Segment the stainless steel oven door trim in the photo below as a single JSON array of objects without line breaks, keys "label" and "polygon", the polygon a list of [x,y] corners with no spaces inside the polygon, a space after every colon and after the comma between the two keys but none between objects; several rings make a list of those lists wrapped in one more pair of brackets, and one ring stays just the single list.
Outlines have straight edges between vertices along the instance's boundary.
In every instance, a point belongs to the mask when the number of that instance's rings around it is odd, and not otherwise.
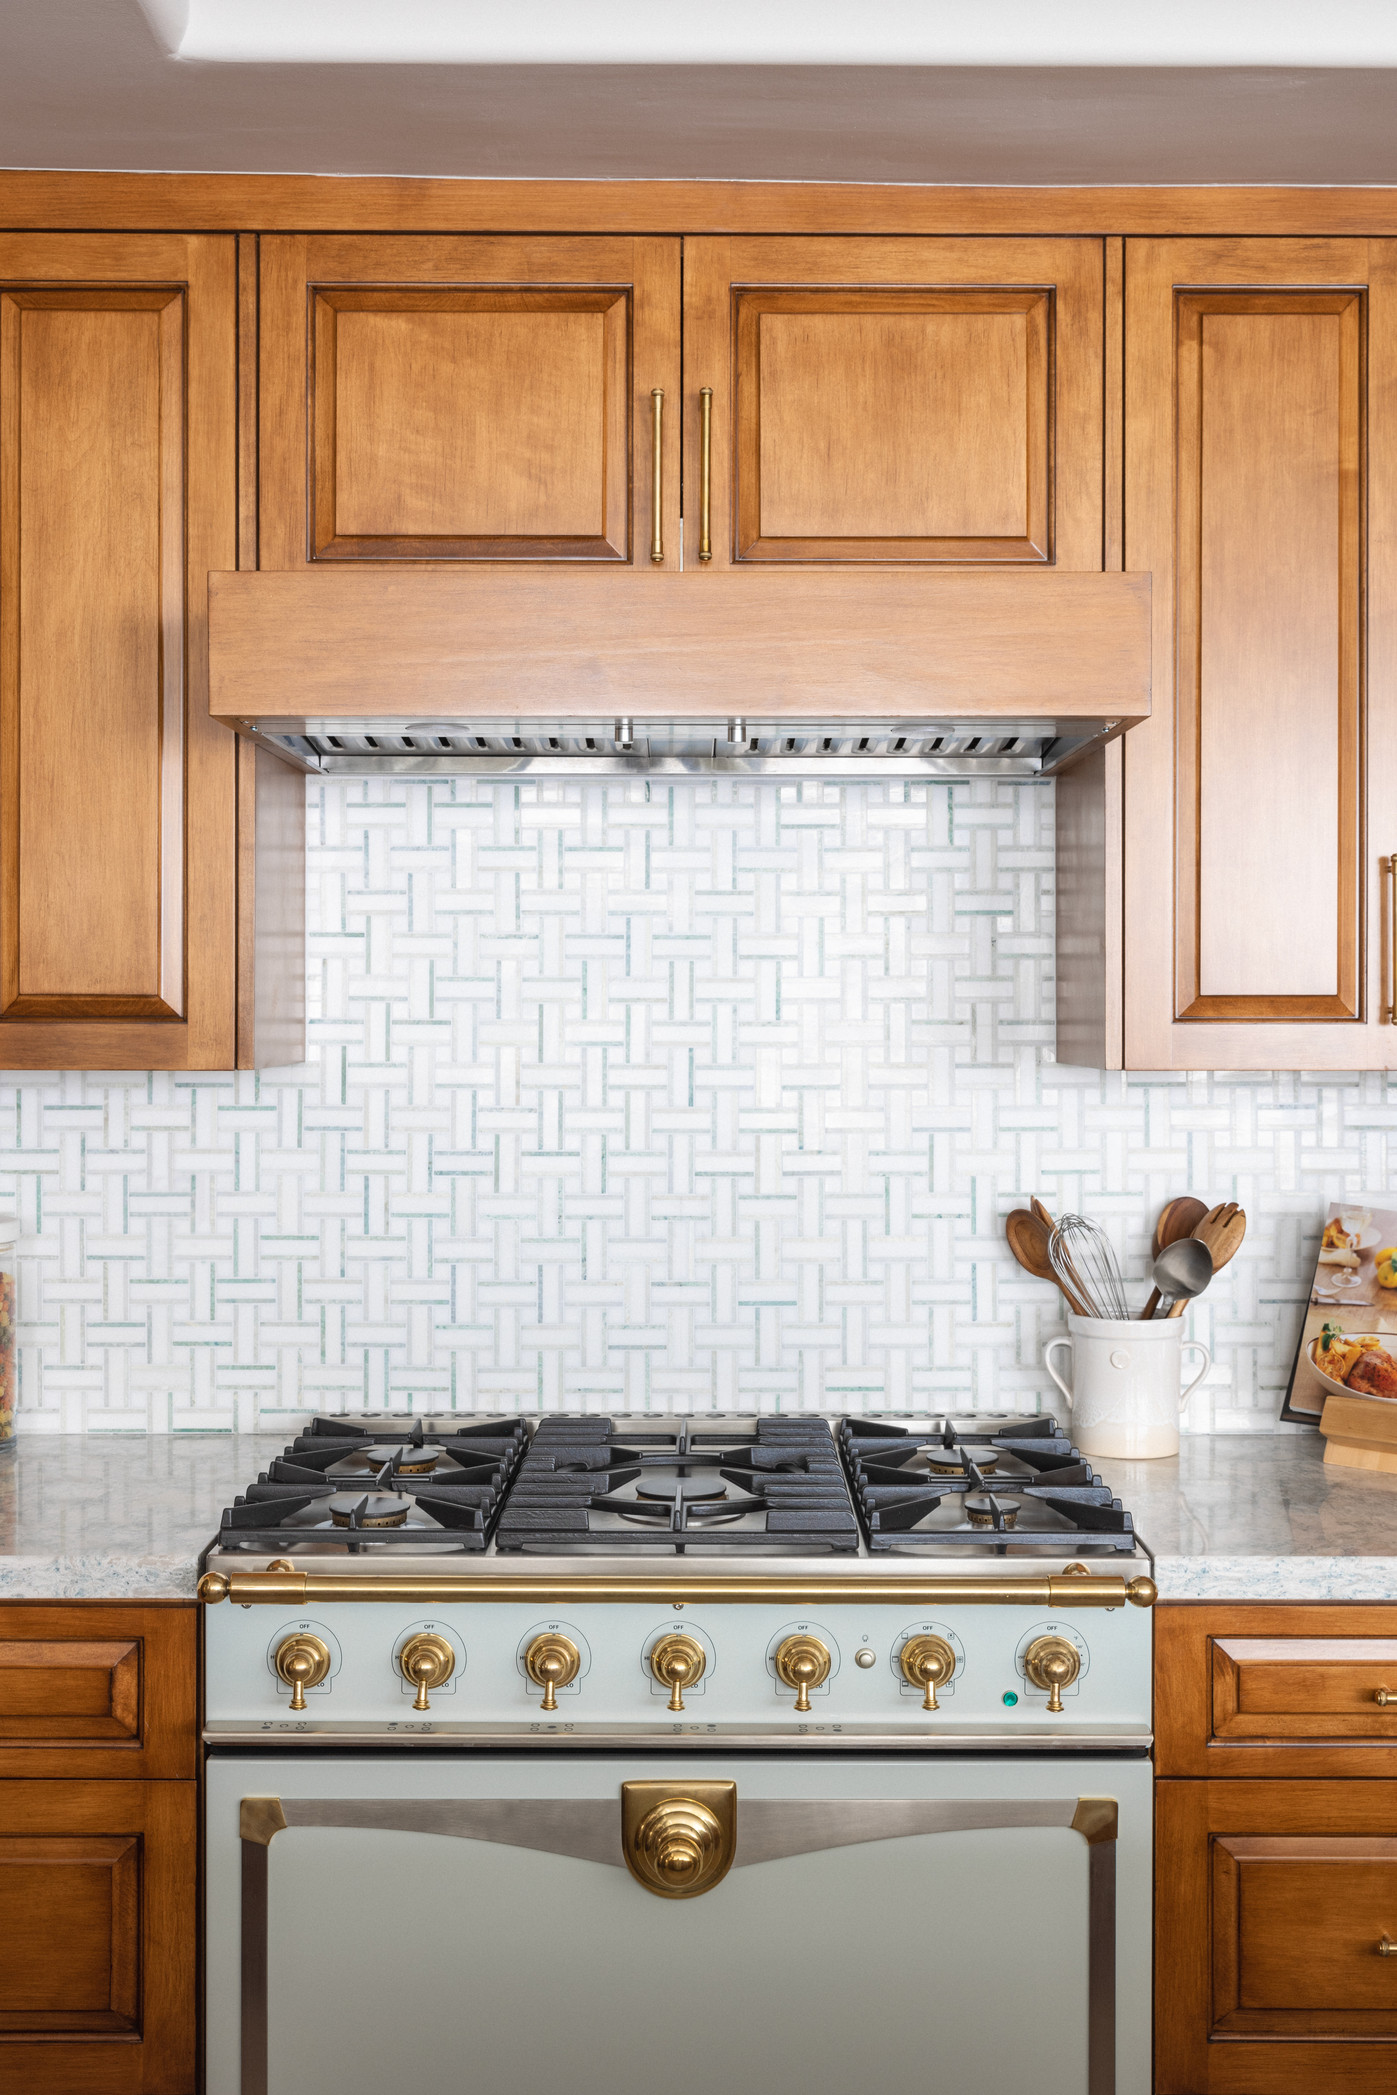
[{"label": "stainless steel oven door trim", "polygon": [[[841,1846],[934,1833],[1029,1827],[1062,1827],[1077,1831],[1088,1842],[1088,2095],[1116,2095],[1116,1850],[1119,1816],[1116,1800],[1099,1796],[1073,1799],[827,1800],[738,1800],[735,1869]],[[622,1848],[620,1801],[547,1799],[297,1799],[251,1796],[241,1799],[241,2095],[268,2095],[268,1854],[276,1833],[296,1826],[423,1833],[524,1847],[626,1869]]]}]

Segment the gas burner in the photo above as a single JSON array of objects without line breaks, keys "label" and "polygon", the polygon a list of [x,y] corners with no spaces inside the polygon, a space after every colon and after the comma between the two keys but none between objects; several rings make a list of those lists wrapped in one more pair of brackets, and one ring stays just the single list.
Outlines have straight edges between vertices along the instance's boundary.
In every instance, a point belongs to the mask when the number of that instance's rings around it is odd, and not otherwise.
[{"label": "gas burner", "polygon": [[962,1495],[961,1503],[971,1527],[1007,1531],[1014,1528],[1025,1501],[1021,1498],[1010,1495],[976,1491]]},{"label": "gas burner", "polygon": [[400,1494],[384,1491],[359,1495],[352,1493],[337,1493],[324,1503],[335,1526],[347,1529],[374,1529],[395,1528],[406,1524],[412,1502]]},{"label": "gas burner", "polygon": [[1050,1417],[940,1415],[907,1423],[864,1417],[841,1420],[837,1437],[872,1550],[960,1554],[977,1550],[1115,1552],[1132,1552],[1136,1543],[1130,1516]]},{"label": "gas burner", "polygon": [[637,1549],[678,1553],[729,1549],[771,1554],[858,1552],[858,1524],[826,1420],[783,1416],[668,1420],[549,1417],[540,1421],[503,1511],[495,1545],[501,1552],[576,1553]]},{"label": "gas burner", "polygon": [[223,1516],[219,1544],[234,1551],[277,1552],[293,1542],[297,1551],[377,1551],[409,1548],[433,1553],[483,1550],[487,1546],[509,1481],[517,1468],[527,1436],[521,1419],[420,1419],[378,1414],[366,1421],[316,1419]]}]

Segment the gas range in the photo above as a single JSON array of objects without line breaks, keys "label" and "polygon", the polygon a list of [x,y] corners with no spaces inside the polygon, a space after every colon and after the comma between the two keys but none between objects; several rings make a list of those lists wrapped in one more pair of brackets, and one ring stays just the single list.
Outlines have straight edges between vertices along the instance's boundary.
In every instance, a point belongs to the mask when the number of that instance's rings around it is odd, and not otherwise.
[{"label": "gas range", "polygon": [[226,1512],[199,1585],[207,1622],[207,1737],[217,1740],[455,1745],[741,1742],[1047,1748],[1149,1738],[1150,1562],[1125,1511],[1050,1417],[752,1415],[449,1417],[368,1414],[315,1421]]}]

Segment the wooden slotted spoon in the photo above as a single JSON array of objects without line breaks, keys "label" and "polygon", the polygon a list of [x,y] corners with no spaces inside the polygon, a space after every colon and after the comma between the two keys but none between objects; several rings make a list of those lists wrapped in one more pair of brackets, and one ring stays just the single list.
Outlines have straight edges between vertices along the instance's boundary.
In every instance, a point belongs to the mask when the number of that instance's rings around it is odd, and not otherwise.
[{"label": "wooden slotted spoon", "polygon": [[[1209,1211],[1206,1203],[1194,1196],[1180,1196],[1169,1200],[1161,1211],[1157,1221],[1152,1242],[1152,1262],[1170,1245],[1192,1235]],[[1155,1318],[1162,1298],[1158,1287],[1152,1290],[1140,1314],[1143,1321]]]},{"label": "wooden slotted spoon", "polygon": [[[1246,1229],[1246,1214],[1236,1202],[1222,1203],[1208,1212],[1192,1231],[1192,1235],[1207,1246],[1212,1258],[1215,1273],[1232,1259],[1244,1238]],[[1171,1318],[1182,1314],[1188,1302],[1182,1298],[1172,1303],[1167,1313]]]}]

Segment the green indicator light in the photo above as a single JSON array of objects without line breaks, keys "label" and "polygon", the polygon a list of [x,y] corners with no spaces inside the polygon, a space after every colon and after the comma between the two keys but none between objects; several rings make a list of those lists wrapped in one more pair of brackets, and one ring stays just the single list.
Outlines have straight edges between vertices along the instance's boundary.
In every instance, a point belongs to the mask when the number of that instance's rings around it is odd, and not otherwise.
[{"label": "green indicator light", "polygon": [[1017,1693],[1013,1691],[1006,1691],[1002,1696],[1003,1704],[1007,1707],[1013,1707],[1017,1705],[1019,1698]]}]

